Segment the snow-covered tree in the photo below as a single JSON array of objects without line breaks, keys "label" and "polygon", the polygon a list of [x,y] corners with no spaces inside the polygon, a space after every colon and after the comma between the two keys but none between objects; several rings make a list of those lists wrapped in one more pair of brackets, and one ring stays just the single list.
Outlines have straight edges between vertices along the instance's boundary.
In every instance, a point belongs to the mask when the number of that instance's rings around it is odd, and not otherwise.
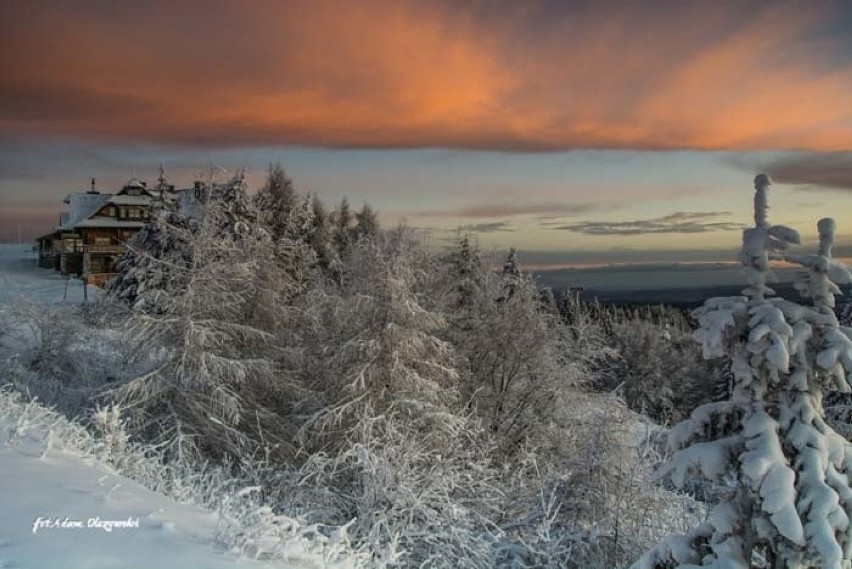
[{"label": "snow-covered tree", "polygon": [[343,258],[348,250],[352,240],[352,231],[354,220],[350,205],[347,197],[344,197],[337,208],[332,212],[331,219],[333,235],[332,240],[336,248],[339,255]]},{"label": "snow-covered tree", "polygon": [[257,222],[256,210],[246,194],[243,176],[239,174],[223,182],[210,182],[202,189],[207,200],[200,205],[198,218],[180,233],[187,262],[179,266],[162,259],[152,261],[155,268],[166,267],[181,285],[167,289],[168,295],[155,311],[136,311],[128,324],[136,343],[156,355],[156,364],[150,371],[117,387],[112,394],[134,410],[134,425],[149,438],[161,442],[174,442],[179,435],[192,437],[206,454],[219,457],[237,455],[266,438],[283,451],[291,445],[292,433],[285,435],[288,423],[272,411],[281,397],[280,385],[272,381],[274,366],[270,348],[273,338],[268,321],[258,318],[258,312],[268,315],[280,310],[281,302],[272,302],[293,287],[290,273],[274,272],[277,266],[270,236]]},{"label": "snow-covered tree", "polygon": [[270,230],[273,240],[277,241],[286,236],[291,236],[289,232],[292,224],[291,216],[297,205],[298,200],[292,180],[286,173],[281,163],[269,164],[265,184],[257,193],[255,198],[263,222]]},{"label": "snow-covered tree", "polygon": [[440,260],[439,269],[436,273],[438,281],[435,285],[434,295],[439,301],[439,309],[446,313],[454,328],[458,328],[463,334],[473,326],[472,322],[480,313],[482,303],[487,301],[486,284],[489,278],[489,269],[477,243],[468,235],[460,235],[452,247]]},{"label": "snow-covered tree", "polygon": [[109,297],[129,304],[138,310],[149,311],[161,311],[169,294],[182,286],[183,269],[191,262],[191,252],[187,244],[192,228],[192,221],[181,211],[179,202],[167,194],[170,187],[162,166],[149,211],[149,221],[130,241],[122,258],[117,265],[118,275],[109,281],[106,291]]},{"label": "snow-covered tree", "polygon": [[341,269],[341,262],[333,243],[333,236],[330,217],[323,203],[315,194],[312,199],[312,221],[313,225],[310,239],[319,267],[324,274],[334,279],[339,280]]},{"label": "snow-covered tree", "polygon": [[374,236],[379,230],[378,213],[368,204],[364,204],[361,210],[355,214],[356,222],[354,230],[355,238],[368,237]]},{"label": "snow-covered tree", "polygon": [[497,437],[504,448],[514,452],[523,441],[537,436],[540,428],[548,424],[556,405],[556,392],[575,383],[577,371],[565,345],[566,335],[557,313],[542,309],[541,295],[534,282],[513,263],[514,271],[499,274],[492,271],[474,243],[468,236],[460,236],[455,245],[441,260],[438,281],[434,286],[438,309],[447,315],[449,325],[444,333],[459,357],[462,396],[465,402],[484,422]]},{"label": "snow-covered tree", "polygon": [[410,238],[402,231],[372,239],[363,239],[351,245],[348,275],[344,285],[326,290],[318,288],[298,306],[305,317],[302,334],[303,383],[318,396],[319,408],[303,430],[309,439],[335,445],[357,440],[357,434],[350,431],[364,417],[373,417],[383,421],[401,421],[411,428],[424,429],[458,403],[458,379],[452,347],[437,334],[447,325],[443,317],[425,308],[412,287],[416,276],[410,263]]},{"label": "snow-covered tree", "polygon": [[503,299],[508,299],[512,298],[520,286],[524,277],[518,262],[516,249],[513,246],[509,251],[507,258],[503,266],[502,274],[503,280]]},{"label": "snow-covered tree", "polygon": [[211,178],[207,183],[209,189],[206,193],[209,197],[209,206],[204,214],[209,213],[218,225],[218,230],[221,234],[238,238],[251,232],[256,226],[257,212],[248,193],[248,189],[245,178],[245,170],[241,168],[230,178],[222,182],[218,182]]},{"label": "snow-covered tree", "polygon": [[848,568],[852,557],[852,491],[849,486],[852,469],[852,448],[825,423],[821,403],[821,390],[832,383],[848,390],[852,361],[852,343],[830,312],[836,287],[830,281],[828,273],[848,277],[830,257],[834,222],[820,221],[820,252],[814,256],[783,256],[809,267],[807,283],[799,288],[815,301],[810,308],[772,297],[770,259],[779,259],[790,244],[799,242],[798,233],[786,227],[770,225],[767,218],[769,178],[761,174],[755,178],[755,226],[744,231],[740,259],[749,285],[740,297],[710,298],[697,313],[701,327],[696,333],[707,357],[727,356],[733,359],[734,389],[729,401],[702,405],[672,430],[668,444],[675,455],[659,474],[681,487],[692,473],[720,486],[722,496],[705,523],[688,535],[671,538],[637,562],[636,568],[749,567],[759,561],[762,566]]}]

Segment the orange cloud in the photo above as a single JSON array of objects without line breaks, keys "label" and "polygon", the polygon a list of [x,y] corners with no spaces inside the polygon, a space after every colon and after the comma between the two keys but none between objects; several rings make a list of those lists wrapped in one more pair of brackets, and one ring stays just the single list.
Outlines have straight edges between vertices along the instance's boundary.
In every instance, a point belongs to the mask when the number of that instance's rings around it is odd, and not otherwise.
[{"label": "orange cloud", "polygon": [[852,147],[852,63],[840,34],[830,35],[828,27],[843,9],[842,3],[658,2],[648,6],[556,2],[478,3],[377,1],[219,2],[57,2],[16,3],[0,24],[3,46],[0,55],[0,127],[5,133],[60,135],[93,139],[215,145],[294,144],[342,147],[442,147],[521,150],[587,148],[844,150]]}]

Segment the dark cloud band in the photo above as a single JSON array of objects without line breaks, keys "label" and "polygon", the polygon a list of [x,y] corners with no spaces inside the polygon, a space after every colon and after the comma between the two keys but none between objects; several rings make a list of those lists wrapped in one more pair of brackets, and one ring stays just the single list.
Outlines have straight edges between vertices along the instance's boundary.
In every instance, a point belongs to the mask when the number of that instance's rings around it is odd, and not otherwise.
[{"label": "dark cloud band", "polygon": [[714,220],[721,217],[728,216],[731,212],[678,212],[655,219],[611,222],[607,221],[588,221],[556,226],[554,229],[599,236],[624,236],[654,234],[682,234],[740,230],[744,228],[743,224]]}]

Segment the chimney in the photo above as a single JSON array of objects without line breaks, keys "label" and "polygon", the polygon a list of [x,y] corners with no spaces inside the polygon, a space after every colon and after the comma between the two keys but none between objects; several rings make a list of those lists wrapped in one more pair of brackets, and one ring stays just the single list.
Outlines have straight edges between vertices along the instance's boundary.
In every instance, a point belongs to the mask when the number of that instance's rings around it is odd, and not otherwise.
[{"label": "chimney", "polygon": [[91,185],[90,190],[86,193],[92,194],[96,194],[100,193],[96,190],[96,178],[92,177],[91,180]]}]

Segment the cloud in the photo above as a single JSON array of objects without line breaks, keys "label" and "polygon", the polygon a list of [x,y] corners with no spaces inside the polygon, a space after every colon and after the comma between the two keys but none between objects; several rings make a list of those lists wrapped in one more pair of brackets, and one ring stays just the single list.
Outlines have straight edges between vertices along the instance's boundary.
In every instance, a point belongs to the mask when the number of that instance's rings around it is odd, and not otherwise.
[{"label": "cloud", "polygon": [[557,226],[556,229],[592,235],[607,236],[623,236],[653,234],[669,234],[702,233],[717,231],[727,231],[740,230],[744,228],[743,224],[713,220],[730,215],[730,212],[677,212],[659,218],[643,220],[611,222],[607,221],[589,221]]},{"label": "cloud", "polygon": [[480,233],[488,233],[503,232],[516,231],[507,220],[500,222],[493,222],[476,224],[460,226],[459,229],[465,232]]},{"label": "cloud", "polygon": [[[584,249],[560,250],[561,251],[527,249],[519,248],[519,254],[524,268],[532,270],[551,269],[565,267],[599,266],[610,264],[623,267],[623,264],[643,263],[664,264],[669,267],[673,264],[686,262],[713,263],[734,263],[736,258],[736,248],[726,249],[722,248],[712,249],[643,249],[616,248],[592,250]],[[506,250],[496,250],[495,259],[505,259]]]},{"label": "cloud", "polygon": [[519,151],[559,150],[580,148],[701,149],[783,149],[840,150],[852,147],[852,111],[847,94],[852,91],[852,49],[836,23],[850,9],[847,3],[832,0],[816,3],[753,1],[725,2],[708,10],[704,3],[667,0],[652,3],[526,2],[436,2],[221,0],[213,10],[202,1],[132,0],[120,3],[50,1],[9,3],[1,20],[0,131],[18,136],[61,136],[102,141],[213,146],[297,145],[356,148],[438,147]]},{"label": "cloud", "polygon": [[775,183],[816,186],[824,188],[847,190],[852,190],[852,152],[835,152],[831,153],[798,153],[784,156],[763,165],[763,169],[767,172]]},{"label": "cloud", "polygon": [[552,202],[536,202],[523,204],[511,203],[487,203],[465,206],[459,208],[411,212],[411,216],[422,217],[490,218],[495,217],[508,217],[540,214],[541,218],[565,217],[598,211],[604,207],[600,204],[591,202]]}]

